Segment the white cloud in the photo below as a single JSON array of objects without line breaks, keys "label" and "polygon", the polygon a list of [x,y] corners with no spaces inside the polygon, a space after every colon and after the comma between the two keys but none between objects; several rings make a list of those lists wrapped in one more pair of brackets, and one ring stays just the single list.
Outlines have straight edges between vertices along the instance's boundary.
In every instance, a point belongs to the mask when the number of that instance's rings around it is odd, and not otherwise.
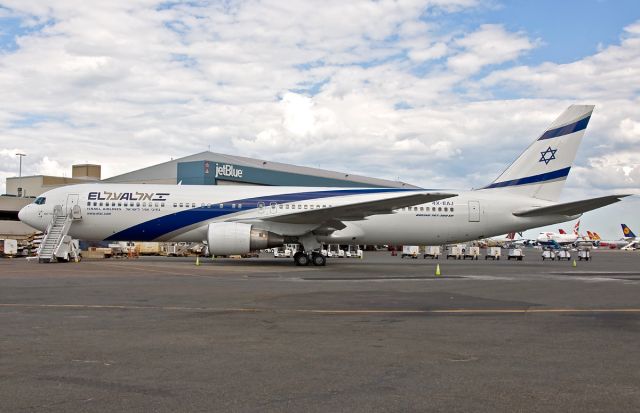
[{"label": "white cloud", "polygon": [[448,65],[451,70],[465,74],[471,74],[476,72],[485,66],[498,64],[513,60],[517,58],[525,52],[533,49],[538,41],[532,41],[524,33],[520,32],[514,33],[506,31],[502,25],[492,24],[484,24],[476,31],[454,41],[456,46],[462,49],[462,51],[448,59]]}]

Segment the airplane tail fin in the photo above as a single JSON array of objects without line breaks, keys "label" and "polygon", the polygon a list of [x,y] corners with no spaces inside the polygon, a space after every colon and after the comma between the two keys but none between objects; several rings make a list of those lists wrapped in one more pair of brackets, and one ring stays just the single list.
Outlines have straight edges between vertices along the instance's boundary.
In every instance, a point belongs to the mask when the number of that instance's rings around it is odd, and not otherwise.
[{"label": "airplane tail fin", "polygon": [[623,236],[626,238],[636,238],[636,236],[626,224],[621,224],[623,233]]},{"label": "airplane tail fin", "polygon": [[590,232],[592,231],[587,230],[587,233],[589,240],[594,240],[594,237],[592,233]]},{"label": "airplane tail fin", "polygon": [[510,232],[512,233],[508,233],[506,238],[512,240],[512,242],[515,238],[515,232]]},{"label": "airplane tail fin", "polygon": [[597,240],[601,240],[601,238],[598,233],[594,232],[593,235],[594,233],[594,239]]},{"label": "airplane tail fin", "polygon": [[568,175],[594,108],[594,105],[570,105],[560,116],[492,183],[481,189],[500,189],[528,196],[551,201],[557,201]]},{"label": "airplane tail fin", "polygon": [[579,232],[580,224],[580,220],[578,220],[576,224],[574,226],[574,231],[573,229],[574,235],[575,235],[579,237],[580,236]]}]

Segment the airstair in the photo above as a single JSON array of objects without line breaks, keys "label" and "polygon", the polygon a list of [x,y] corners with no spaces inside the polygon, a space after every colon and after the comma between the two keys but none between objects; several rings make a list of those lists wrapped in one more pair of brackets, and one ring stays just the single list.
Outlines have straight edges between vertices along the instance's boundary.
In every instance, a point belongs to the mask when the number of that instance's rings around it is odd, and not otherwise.
[{"label": "airstair", "polygon": [[68,261],[79,258],[80,252],[76,242],[67,234],[73,222],[82,219],[82,215],[79,205],[75,205],[66,213],[61,205],[56,205],[53,212],[53,216],[38,251],[38,262],[45,263],[56,262],[58,259]]}]

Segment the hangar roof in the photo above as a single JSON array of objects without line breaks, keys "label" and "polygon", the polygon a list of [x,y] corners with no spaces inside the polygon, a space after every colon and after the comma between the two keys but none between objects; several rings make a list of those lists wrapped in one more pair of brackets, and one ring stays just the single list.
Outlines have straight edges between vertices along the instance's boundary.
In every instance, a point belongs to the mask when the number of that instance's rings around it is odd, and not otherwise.
[{"label": "hangar roof", "polygon": [[407,183],[338,172],[315,168],[300,166],[245,157],[222,154],[208,151],[176,159],[127,173],[104,179],[103,182],[120,183],[144,181],[148,183],[170,181],[174,184],[177,177],[177,167],[178,163],[198,161],[206,161],[221,162],[236,165],[307,176],[318,177],[342,181],[346,183],[358,183],[364,186],[389,187],[414,188],[418,187]]}]

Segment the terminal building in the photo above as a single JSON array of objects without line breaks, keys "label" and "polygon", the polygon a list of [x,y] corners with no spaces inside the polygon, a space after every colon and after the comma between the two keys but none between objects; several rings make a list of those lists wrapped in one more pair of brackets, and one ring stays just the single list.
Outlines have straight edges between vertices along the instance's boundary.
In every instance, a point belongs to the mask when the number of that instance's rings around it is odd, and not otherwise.
[{"label": "terminal building", "polygon": [[128,183],[151,184],[212,185],[260,185],[283,186],[336,187],[366,187],[419,188],[407,183],[339,172],[244,157],[228,155],[207,151],[200,153],[169,161],[105,179],[101,179],[101,165],[88,164],[72,165],[72,178],[40,175],[6,178],[7,195],[0,196],[0,237],[18,237],[34,232],[31,228],[17,221],[17,214],[21,207],[33,201],[33,198],[51,189],[62,186],[81,183]]}]

